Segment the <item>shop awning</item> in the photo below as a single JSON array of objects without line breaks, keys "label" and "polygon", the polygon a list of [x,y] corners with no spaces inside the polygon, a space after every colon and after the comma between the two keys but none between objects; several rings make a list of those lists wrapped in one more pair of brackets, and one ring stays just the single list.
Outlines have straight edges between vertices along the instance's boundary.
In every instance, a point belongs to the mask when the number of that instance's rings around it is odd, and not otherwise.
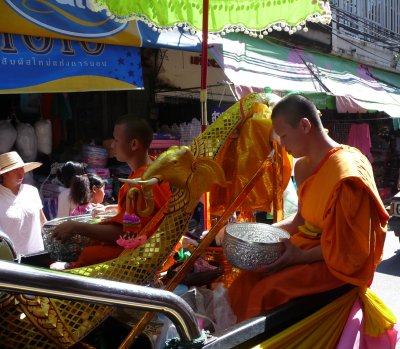
[{"label": "shop awning", "polygon": [[17,93],[70,92],[112,90],[129,90],[143,88],[143,83],[140,52],[136,47],[121,46],[82,42],[40,37],[27,37],[4,33],[1,36],[3,40],[3,47],[7,46],[7,50],[0,50],[0,73],[2,77],[0,81],[0,93],[6,94]]},{"label": "shop awning", "polygon": [[198,35],[193,35],[185,30],[157,32],[141,21],[117,22],[108,17],[106,11],[96,12],[88,6],[88,1],[28,1],[6,0],[0,2],[0,32],[60,39],[74,40],[107,44],[126,46],[180,49],[197,52],[201,52],[201,43]]},{"label": "shop awning", "polygon": [[[310,51],[297,48],[291,48],[274,43],[270,41],[257,39],[238,34],[232,34],[222,40],[222,45],[214,45],[211,49],[211,53],[224,70],[227,76],[235,86],[237,92],[240,96],[253,91],[261,91],[267,87],[282,94],[292,91],[297,91],[311,96],[314,100],[325,101],[335,99],[337,112],[344,113],[352,113],[372,111],[382,111],[394,118],[400,118],[400,93],[382,80],[378,81],[373,74],[381,75],[383,71],[335,56]],[[393,74],[390,79],[400,79],[399,75]],[[333,108],[332,103],[328,103],[328,108]]]},{"label": "shop awning", "polygon": [[0,93],[75,92],[84,91],[121,90],[143,89],[143,84],[140,51],[139,47],[170,48],[200,52],[201,43],[198,37],[182,30],[171,32],[157,32],[140,22],[118,23],[109,18],[105,11],[95,12],[84,2],[73,2],[26,1],[6,0],[0,2],[0,73],[2,77],[0,81]]}]

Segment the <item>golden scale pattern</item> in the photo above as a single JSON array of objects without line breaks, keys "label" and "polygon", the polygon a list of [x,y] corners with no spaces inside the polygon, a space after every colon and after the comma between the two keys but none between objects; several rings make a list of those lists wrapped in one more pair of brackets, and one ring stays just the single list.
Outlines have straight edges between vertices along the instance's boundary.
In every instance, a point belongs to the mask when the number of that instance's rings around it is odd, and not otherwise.
[{"label": "golden scale pattern", "polygon": [[[35,348],[67,348],[78,342],[101,323],[112,311],[112,307],[89,304],[82,302],[56,299],[38,296],[31,297],[25,296],[16,296],[16,302],[9,301],[13,296],[0,298],[0,307],[3,311],[0,315],[0,326],[2,330],[0,336],[1,347],[13,349],[30,347]],[[180,189],[172,188],[173,192],[165,218],[155,234],[151,236],[147,242],[138,248],[130,251],[126,250],[116,259],[103,263],[86,267],[69,270],[67,272],[80,275],[137,284],[144,284],[150,280],[166,259],[187,228],[191,215],[185,212],[183,208],[187,206],[188,195],[186,189]],[[195,157],[206,157],[214,159],[227,137],[231,134],[242,119],[242,115],[246,116],[255,103],[261,103],[265,100],[262,94],[250,94],[232,106],[192,142],[190,148]]]}]

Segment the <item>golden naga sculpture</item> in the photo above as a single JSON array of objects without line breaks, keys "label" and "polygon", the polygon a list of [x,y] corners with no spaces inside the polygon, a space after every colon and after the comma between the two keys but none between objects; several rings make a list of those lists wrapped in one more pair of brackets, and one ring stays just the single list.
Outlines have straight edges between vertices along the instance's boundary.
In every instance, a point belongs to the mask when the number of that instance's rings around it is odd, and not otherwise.
[{"label": "golden naga sculpture", "polygon": [[159,181],[167,181],[173,187],[184,189],[187,196],[184,200],[187,201],[186,213],[192,213],[198,203],[200,198],[203,193],[209,191],[212,184],[216,184],[225,187],[226,183],[224,172],[217,162],[207,157],[195,157],[188,146],[172,146],[167,151],[163,152],[149,168],[143,173],[142,181],[138,182],[145,185],[152,182],[156,179]]},{"label": "golden naga sculpture", "polygon": [[[174,147],[163,153],[144,173],[142,183],[145,187],[155,181],[161,180],[170,182],[172,193],[162,223],[146,242],[137,248],[125,250],[118,258],[103,263],[64,271],[75,274],[137,284],[144,284],[150,280],[165,261],[186,230],[200,196],[212,184],[225,185],[224,172],[215,161],[219,152],[224,149],[224,143],[231,144],[236,134],[249,118],[252,118],[259,108],[264,109],[263,105],[269,106],[272,100],[268,94],[249,94],[231,107],[200,135],[194,139],[190,147]],[[3,294],[0,298],[0,341],[2,348],[30,347],[67,348],[81,341],[87,334],[101,323],[112,311],[111,307],[90,304],[82,302],[56,299],[46,297]],[[151,208],[150,200],[143,213]],[[274,196],[281,196],[282,192],[275,192]],[[136,195],[133,191],[129,199]]]},{"label": "golden naga sculpture", "polygon": [[[146,185],[144,188],[133,187],[128,191],[126,201],[126,208],[127,212],[131,212],[135,209],[138,216],[142,217],[146,217],[150,216],[153,212],[154,208],[154,202],[152,194],[151,187]],[[143,209],[138,203],[142,202],[143,196],[145,199],[146,206]]]}]

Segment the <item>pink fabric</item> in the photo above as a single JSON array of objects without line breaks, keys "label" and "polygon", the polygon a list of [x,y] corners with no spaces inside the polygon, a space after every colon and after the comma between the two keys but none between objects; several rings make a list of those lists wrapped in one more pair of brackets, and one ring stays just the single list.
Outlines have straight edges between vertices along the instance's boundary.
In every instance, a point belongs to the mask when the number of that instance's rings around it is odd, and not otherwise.
[{"label": "pink fabric", "polygon": [[75,216],[88,213],[93,206],[91,203],[87,203],[89,204],[85,204],[79,205],[71,211],[69,215],[71,216]]},{"label": "pink fabric", "polygon": [[264,90],[263,89],[255,87],[239,85],[235,85],[235,90],[236,96],[240,99],[251,93],[260,93]]},{"label": "pink fabric", "polygon": [[344,96],[336,96],[336,106],[338,113],[366,113],[367,109],[364,108],[358,104],[358,102],[351,96],[348,95]]},{"label": "pink fabric", "polygon": [[357,298],[351,310],[340,339],[336,349],[344,349],[357,348],[356,343],[359,343],[360,337],[360,330],[362,322],[362,317],[363,317],[362,313],[361,304],[359,298]]},{"label": "pink fabric", "polygon": [[399,328],[397,323],[394,328],[377,337],[373,337],[363,334],[363,312],[361,302],[359,298],[357,298],[353,305],[343,331],[340,339],[335,349],[396,349],[396,343],[400,343]]},{"label": "pink fabric", "polygon": [[368,158],[371,163],[373,162],[373,157],[370,151],[372,144],[371,145],[370,131],[369,124],[365,123],[360,124],[352,124],[348,135],[347,144],[357,148]]}]

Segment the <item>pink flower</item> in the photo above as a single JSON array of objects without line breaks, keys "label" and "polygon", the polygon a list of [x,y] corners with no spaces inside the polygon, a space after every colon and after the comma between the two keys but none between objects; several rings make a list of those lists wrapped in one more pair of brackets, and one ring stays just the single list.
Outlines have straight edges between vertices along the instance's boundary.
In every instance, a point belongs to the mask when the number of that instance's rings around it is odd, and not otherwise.
[{"label": "pink flower", "polygon": [[143,235],[133,239],[125,239],[124,237],[120,236],[120,238],[116,241],[118,245],[126,249],[134,249],[140,246],[147,241],[147,237]]}]

